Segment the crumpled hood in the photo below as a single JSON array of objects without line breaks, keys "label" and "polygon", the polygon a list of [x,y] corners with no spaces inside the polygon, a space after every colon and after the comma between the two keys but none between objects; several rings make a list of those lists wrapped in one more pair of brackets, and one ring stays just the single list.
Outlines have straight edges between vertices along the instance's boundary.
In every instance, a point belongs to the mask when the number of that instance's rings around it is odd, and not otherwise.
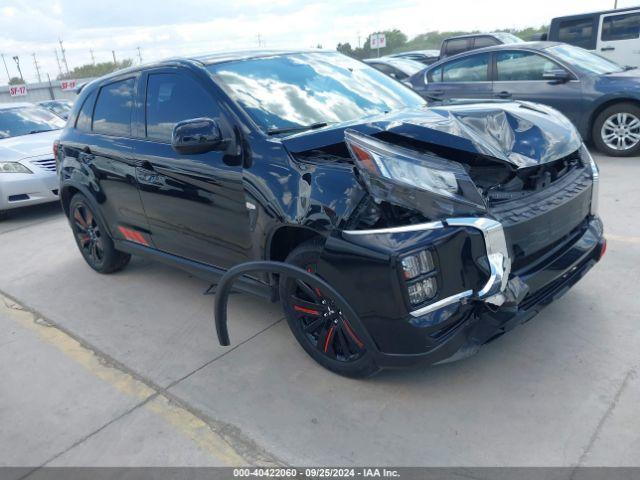
[{"label": "crumpled hood", "polygon": [[288,150],[295,153],[319,148],[344,141],[344,129],[349,128],[371,136],[381,132],[388,132],[423,142],[475,154],[480,154],[510,163],[519,168],[534,166],[556,160],[577,151],[582,141],[576,129],[566,117],[550,107],[527,102],[496,102],[489,101],[481,103],[462,102],[421,109],[408,109],[368,118],[364,121],[355,121],[288,137],[282,140]]},{"label": "crumpled hood", "polygon": [[60,137],[61,130],[54,130],[49,132],[45,132],[0,139],[0,161],[16,161],[32,157],[48,155],[53,158],[53,142]]}]

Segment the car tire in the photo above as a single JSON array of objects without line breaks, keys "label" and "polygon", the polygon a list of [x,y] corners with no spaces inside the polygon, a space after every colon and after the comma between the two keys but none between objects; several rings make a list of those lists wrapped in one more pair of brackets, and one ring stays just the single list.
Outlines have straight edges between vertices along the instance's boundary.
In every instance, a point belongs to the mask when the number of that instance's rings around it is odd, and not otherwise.
[{"label": "car tire", "polygon": [[[355,333],[348,319],[338,311],[331,309],[331,299],[318,290],[290,279],[280,282],[280,296],[289,327],[302,348],[319,364],[331,371],[344,376],[355,378],[370,377],[380,370],[374,360],[372,353],[367,350],[363,343]],[[322,242],[314,239],[297,247],[288,256],[285,261],[314,273],[322,251]],[[323,311],[330,312],[325,320]],[[318,326],[314,330],[308,331],[314,325]]]},{"label": "car tire", "polygon": [[617,103],[603,110],[596,118],[593,124],[592,131],[592,139],[597,149],[602,153],[610,156],[621,157],[638,155],[640,152],[640,107],[631,103]]},{"label": "car tire", "polygon": [[115,249],[114,243],[99,216],[95,214],[94,209],[84,195],[78,193],[73,196],[69,205],[69,219],[76,243],[84,259],[91,268],[100,273],[106,274],[113,273],[120,270],[126,266],[130,260],[131,256]]}]

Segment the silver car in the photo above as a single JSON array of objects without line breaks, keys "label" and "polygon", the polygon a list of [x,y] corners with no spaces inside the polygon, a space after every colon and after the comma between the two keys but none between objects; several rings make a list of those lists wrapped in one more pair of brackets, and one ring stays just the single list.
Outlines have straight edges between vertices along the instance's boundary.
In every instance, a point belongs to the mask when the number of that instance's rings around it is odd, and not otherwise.
[{"label": "silver car", "polygon": [[24,206],[56,201],[58,200],[58,180],[53,152],[53,144],[66,122],[42,107],[27,103],[11,103],[9,104],[0,104],[0,220],[8,210]]}]

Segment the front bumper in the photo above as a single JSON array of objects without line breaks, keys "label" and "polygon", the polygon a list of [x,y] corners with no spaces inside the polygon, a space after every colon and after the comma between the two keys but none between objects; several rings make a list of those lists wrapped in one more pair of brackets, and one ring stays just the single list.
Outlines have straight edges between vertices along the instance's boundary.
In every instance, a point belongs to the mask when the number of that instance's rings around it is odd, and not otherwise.
[{"label": "front bumper", "polygon": [[31,205],[56,201],[59,199],[58,194],[58,179],[56,174],[47,172],[30,174],[26,173],[4,173],[0,174],[0,210],[6,210]]},{"label": "front bumper", "polygon": [[[358,314],[378,348],[374,353],[380,366],[403,366],[423,361],[434,364],[466,357],[478,350],[480,346],[533,317],[545,306],[563,294],[583,276],[600,258],[604,242],[602,224],[598,217],[588,217],[577,229],[534,261],[512,272],[508,249],[499,223],[488,219],[452,219],[427,225],[425,230],[390,229],[386,231],[342,232],[328,240],[318,272],[342,292]],[[403,304],[388,299],[403,298],[396,268],[398,257],[417,245],[429,245],[436,249],[443,274],[438,275],[439,296],[434,303],[412,312]]]}]

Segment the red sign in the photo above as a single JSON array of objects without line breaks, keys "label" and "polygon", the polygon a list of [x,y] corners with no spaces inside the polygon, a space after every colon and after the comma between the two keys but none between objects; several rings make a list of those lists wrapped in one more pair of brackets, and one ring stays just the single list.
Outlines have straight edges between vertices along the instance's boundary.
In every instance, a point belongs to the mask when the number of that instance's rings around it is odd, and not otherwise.
[{"label": "red sign", "polygon": [[70,80],[61,80],[60,83],[61,90],[66,91],[75,89],[77,85],[77,81],[74,79]]},{"label": "red sign", "polygon": [[22,96],[26,96],[27,94],[27,89],[25,85],[17,85],[15,86],[10,86],[9,92],[11,97]]}]

